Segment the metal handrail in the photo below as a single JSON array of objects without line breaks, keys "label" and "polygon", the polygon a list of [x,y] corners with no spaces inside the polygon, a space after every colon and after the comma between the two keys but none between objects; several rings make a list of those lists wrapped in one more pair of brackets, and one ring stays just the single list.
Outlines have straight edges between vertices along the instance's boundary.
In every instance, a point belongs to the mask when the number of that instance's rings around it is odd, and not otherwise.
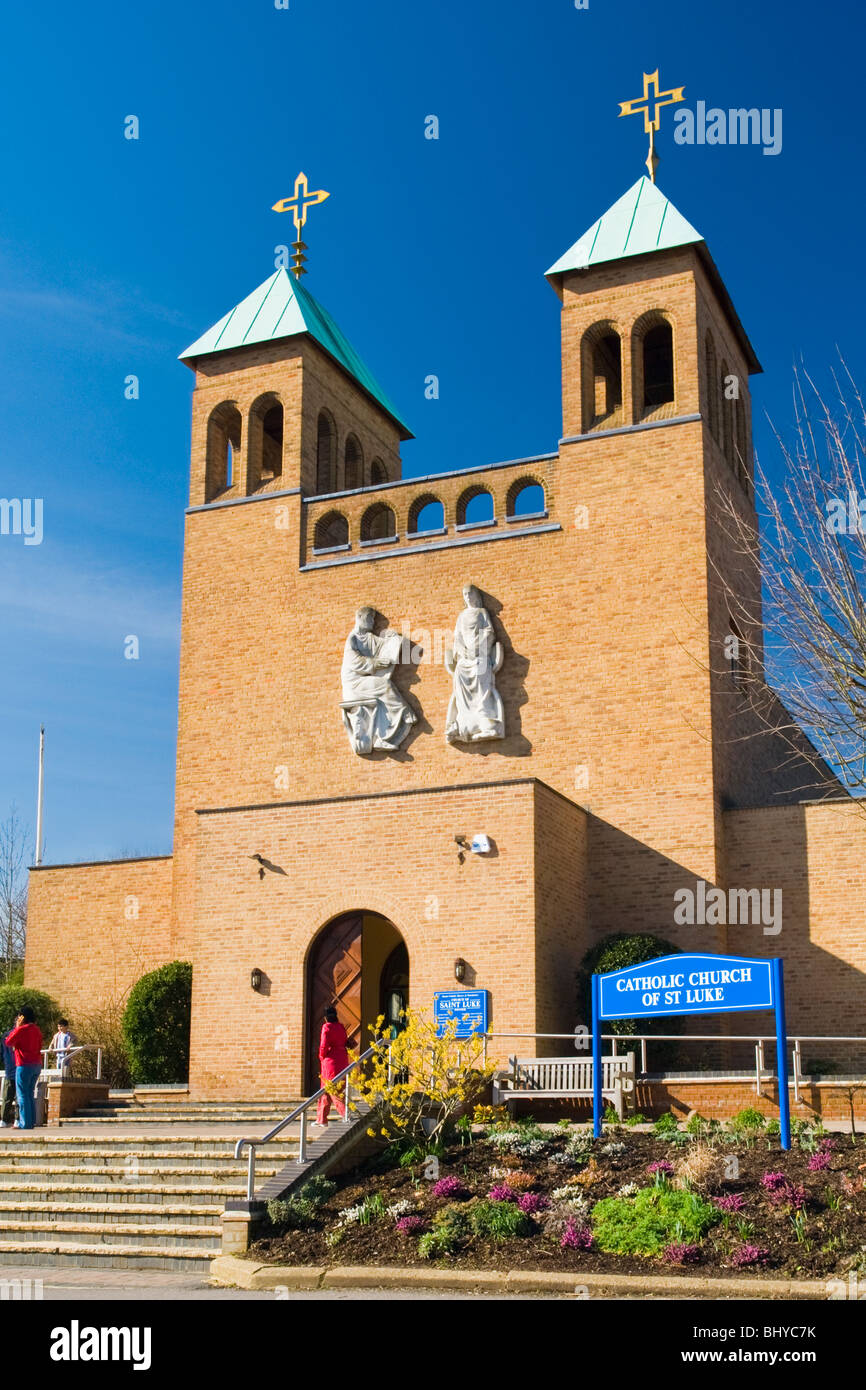
[{"label": "metal handrail", "polygon": [[75,1053],[95,1049],[97,1053],[96,1080],[101,1080],[102,1072],[102,1046],[95,1044],[74,1044],[67,1049],[49,1047],[41,1049],[43,1057],[43,1071],[48,1069],[47,1060],[49,1053],[62,1054],[64,1059],[63,1063],[64,1067]]},{"label": "metal handrail", "polygon": [[[755,1046],[755,1093],[761,1097],[761,1084],[769,1075],[765,1068],[763,1046],[765,1042],[775,1042],[775,1035],[747,1035],[717,1034],[707,1035],[683,1034],[601,1034],[602,1041],[612,1041],[612,1052],[615,1057],[618,1043],[639,1042],[641,1050],[641,1072],[647,1074],[647,1041],[674,1041],[685,1044],[693,1041],[728,1042],[752,1042]],[[803,1078],[801,1048],[802,1043],[866,1043],[865,1036],[825,1035],[788,1035],[788,1041],[792,1046],[792,1067],[789,1085],[793,1086],[795,1100],[800,1101],[800,1086]],[[488,1039],[570,1039],[572,1043],[578,1036],[587,1049],[593,1039],[589,1028],[585,1033],[546,1033],[500,1032],[484,1034],[483,1060],[486,1066]]]},{"label": "metal handrail", "polygon": [[[329,1091],[329,1087],[345,1077],[345,1111],[348,1119],[350,1096],[350,1073],[381,1048],[387,1039],[382,1038],[375,1043],[334,1077],[329,1080],[329,1085],[321,1087],[262,1137],[244,1137],[237,1140],[234,1153],[235,1159],[240,1160],[244,1146],[249,1146],[247,1181],[247,1200],[252,1202],[254,1198],[256,1155],[257,1147],[267,1144],[285,1129],[294,1120],[300,1116],[300,1125],[298,1162],[306,1162],[306,1110]],[[389,1076],[390,1072],[390,1045],[389,1041]]]}]

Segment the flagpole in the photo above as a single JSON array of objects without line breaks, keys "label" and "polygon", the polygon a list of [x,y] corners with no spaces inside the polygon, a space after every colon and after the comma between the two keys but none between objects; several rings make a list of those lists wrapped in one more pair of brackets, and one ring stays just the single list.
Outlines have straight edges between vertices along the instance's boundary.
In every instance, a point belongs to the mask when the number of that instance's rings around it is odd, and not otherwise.
[{"label": "flagpole", "polygon": [[40,865],[42,858],[42,835],[43,813],[44,783],[44,747],[45,729],[42,725],[40,729],[39,750],[38,777],[37,806],[36,833],[35,864]]}]

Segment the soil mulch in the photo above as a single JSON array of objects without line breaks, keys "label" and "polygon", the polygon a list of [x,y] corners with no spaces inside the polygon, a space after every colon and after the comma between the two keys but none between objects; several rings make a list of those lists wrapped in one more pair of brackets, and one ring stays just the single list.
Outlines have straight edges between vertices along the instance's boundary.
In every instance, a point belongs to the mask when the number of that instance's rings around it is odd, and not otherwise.
[{"label": "soil mulch", "polygon": [[[713,1170],[693,1188],[706,1198],[740,1192],[745,1207],[711,1230],[701,1243],[697,1261],[680,1267],[649,1257],[563,1248],[533,1220],[533,1235],[497,1241],[476,1238],[450,1255],[431,1261],[418,1254],[418,1235],[398,1232],[393,1217],[383,1216],[367,1225],[345,1223],[339,1244],[328,1244],[325,1232],[334,1231],[340,1211],[380,1192],[386,1207],[407,1198],[414,1212],[428,1221],[451,1200],[433,1196],[433,1182],[424,1178],[424,1161],[405,1169],[382,1155],[335,1179],[338,1187],[307,1229],[265,1234],[251,1246],[246,1256],[262,1263],[333,1266],[380,1264],[498,1270],[519,1269],[632,1274],[663,1270],[672,1277],[700,1274],[716,1277],[825,1278],[842,1274],[866,1260],[866,1146],[861,1135],[853,1146],[848,1135],[834,1135],[829,1167],[817,1172],[808,1168],[810,1153],[798,1147],[782,1152],[777,1138],[761,1135],[752,1144],[726,1130],[713,1144]],[[656,1135],[608,1125],[602,1138],[594,1143],[586,1161],[567,1165],[550,1160],[566,1147],[568,1135],[546,1129],[546,1152],[529,1158],[496,1149],[483,1134],[474,1134],[470,1144],[453,1143],[439,1159],[439,1177],[458,1177],[467,1191],[464,1201],[486,1196],[506,1168],[532,1175],[531,1191],[548,1196],[578,1174],[588,1179],[573,1188],[592,1204],[633,1182],[642,1188],[654,1182],[647,1165],[662,1159],[676,1167],[694,1151],[694,1145],[675,1145]],[[790,1205],[773,1203],[761,1183],[763,1173],[782,1172],[790,1183],[804,1187],[807,1196],[798,1231]],[[733,1250],[747,1243],[769,1252],[768,1263],[737,1269],[730,1264]],[[605,1152],[607,1145],[625,1145],[625,1152]],[[737,1222],[750,1222],[750,1231],[738,1233]]]}]

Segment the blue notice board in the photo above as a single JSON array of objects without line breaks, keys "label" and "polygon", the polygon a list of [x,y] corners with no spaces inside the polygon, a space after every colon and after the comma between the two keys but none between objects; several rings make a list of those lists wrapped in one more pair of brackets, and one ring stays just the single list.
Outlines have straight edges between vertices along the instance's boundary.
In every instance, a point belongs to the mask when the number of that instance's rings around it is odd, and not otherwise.
[{"label": "blue notice board", "polygon": [[777,1073],[781,1147],[786,1150],[791,1148],[783,962],[778,958],[766,959],[704,953],[684,953],[657,958],[602,975],[592,975],[593,1134],[598,1138],[602,1130],[602,1059],[601,1030],[604,1019],[643,1018],[774,1009],[776,1022]]},{"label": "blue notice board", "polygon": [[447,1022],[456,1017],[458,1021],[456,1038],[467,1038],[478,1032],[486,1032],[488,1025],[488,1008],[489,992],[485,990],[458,990],[434,992],[434,1017],[437,1033],[441,1034]]}]

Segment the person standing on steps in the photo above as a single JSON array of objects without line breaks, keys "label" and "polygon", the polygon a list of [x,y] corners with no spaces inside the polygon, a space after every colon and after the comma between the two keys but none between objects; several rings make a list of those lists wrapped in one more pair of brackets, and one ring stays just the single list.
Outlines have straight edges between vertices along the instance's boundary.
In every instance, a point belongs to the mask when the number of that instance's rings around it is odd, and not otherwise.
[{"label": "person standing on steps", "polygon": [[36,1023],[33,1009],[25,1004],[16,1019],[16,1025],[6,1038],[6,1044],[13,1049],[16,1067],[16,1090],[18,1105],[18,1128],[28,1130],[34,1128],[35,1114],[35,1087],[42,1068],[42,1032]]},{"label": "person standing on steps", "polygon": [[[348,1065],[349,1059],[347,1047],[348,1039],[345,1028],[339,1023],[336,1009],[330,1006],[325,1012],[319,1047],[320,1071],[322,1085],[336,1076]],[[333,1098],[326,1092],[319,1099],[317,1110],[317,1124],[325,1128],[329,1122],[328,1118]],[[343,1097],[335,1096],[334,1102],[341,1117],[345,1117],[346,1112]]]},{"label": "person standing on steps", "polygon": [[0,1127],[13,1127],[16,1083],[16,1067],[13,1049],[7,1045],[5,1039],[0,1038],[0,1065],[2,1065],[2,1077],[0,1077]]}]

